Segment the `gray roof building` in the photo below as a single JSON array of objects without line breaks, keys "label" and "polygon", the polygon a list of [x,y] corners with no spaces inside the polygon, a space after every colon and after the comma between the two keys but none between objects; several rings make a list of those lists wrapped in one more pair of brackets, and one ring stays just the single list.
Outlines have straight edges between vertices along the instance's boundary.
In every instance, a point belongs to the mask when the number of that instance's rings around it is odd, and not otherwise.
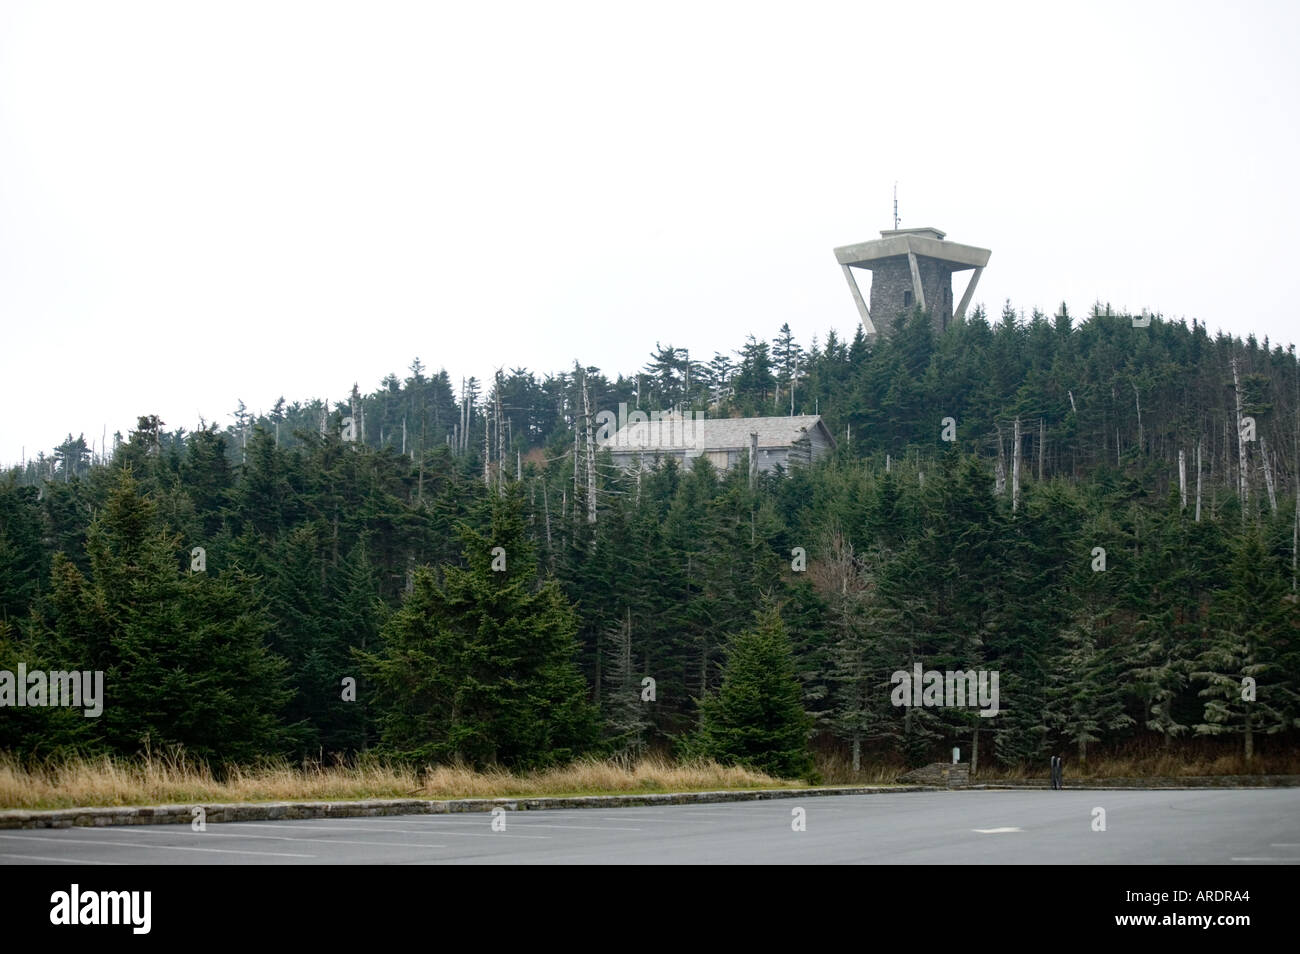
[{"label": "gray roof building", "polygon": [[598,442],[600,447],[609,449],[615,463],[624,469],[653,465],[656,459],[674,458],[685,467],[704,456],[720,471],[739,464],[751,447],[752,435],[757,434],[759,471],[768,472],[779,466],[787,471],[793,466],[809,464],[835,448],[835,442],[819,415],[809,415],[751,418],[705,418],[676,416],[655,420],[629,422],[614,433]]}]

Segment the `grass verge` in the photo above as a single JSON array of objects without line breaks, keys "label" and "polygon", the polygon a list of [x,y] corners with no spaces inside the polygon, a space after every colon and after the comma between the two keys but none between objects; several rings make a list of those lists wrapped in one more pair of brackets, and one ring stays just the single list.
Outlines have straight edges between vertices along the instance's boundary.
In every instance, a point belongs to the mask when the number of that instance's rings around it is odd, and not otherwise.
[{"label": "grass verge", "polygon": [[[638,761],[582,759],[565,766],[533,772],[513,772],[503,769],[478,770],[464,765],[417,767],[370,758],[339,765],[295,765],[283,760],[226,769],[218,775],[206,764],[189,760],[180,752],[134,758],[69,758],[30,763],[0,751],[0,810],[132,806],[208,802],[333,801],[385,798],[439,799],[656,793],[804,787],[802,781],[778,779],[753,770],[709,762],[677,762],[657,754]],[[1076,779],[1139,778],[1300,773],[1300,757],[1291,753],[1246,762],[1237,755],[1145,751],[1099,759],[1084,766],[1072,764],[1067,754],[1067,777]],[[816,762],[823,785],[891,786],[907,768],[893,761],[866,761],[857,772],[839,753],[821,753]],[[981,762],[978,783],[1047,778],[1047,765],[1002,766],[987,760]]]},{"label": "grass verge", "polygon": [[[1098,756],[1081,764],[1070,749],[1064,751],[1067,778],[1098,780],[1117,778],[1163,778],[1266,775],[1300,775],[1300,752],[1282,752],[1256,756],[1249,764],[1240,754],[1188,749],[1135,748],[1129,751]],[[898,759],[864,759],[860,770],[854,771],[848,758],[838,752],[818,753],[817,768],[824,783],[838,785],[872,785],[892,783],[909,769]],[[976,782],[1009,782],[1049,778],[1049,763],[1047,755],[1037,764],[1000,765],[989,752],[982,752]],[[969,755],[963,748],[963,762]]]},{"label": "grass verge", "polygon": [[800,782],[776,779],[760,772],[711,762],[676,763],[656,756],[637,761],[585,759],[544,771],[516,773],[501,769],[478,770],[462,765],[433,766],[424,770],[380,760],[361,760],[352,764],[295,766],[281,761],[229,768],[218,778],[207,764],[193,762],[178,754],[134,758],[71,758],[26,765],[8,754],[0,753],[0,809],[43,809],[126,806],[208,802],[315,801],[391,798],[453,799],[458,798],[552,796],[703,791],[798,787]]}]

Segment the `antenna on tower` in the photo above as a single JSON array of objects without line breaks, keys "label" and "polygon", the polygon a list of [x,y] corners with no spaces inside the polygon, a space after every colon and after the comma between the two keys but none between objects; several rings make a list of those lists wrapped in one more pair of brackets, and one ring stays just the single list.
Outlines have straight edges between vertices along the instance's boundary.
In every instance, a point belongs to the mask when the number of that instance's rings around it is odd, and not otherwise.
[{"label": "antenna on tower", "polygon": [[900,221],[898,214],[897,185],[896,181],[894,185],[893,206],[894,231],[898,229]]}]

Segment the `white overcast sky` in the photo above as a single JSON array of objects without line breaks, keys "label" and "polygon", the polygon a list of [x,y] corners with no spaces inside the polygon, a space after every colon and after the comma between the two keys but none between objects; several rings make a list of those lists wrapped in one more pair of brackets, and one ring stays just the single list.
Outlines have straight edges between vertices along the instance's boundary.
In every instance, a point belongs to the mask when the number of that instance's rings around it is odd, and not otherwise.
[{"label": "white overcast sky", "polygon": [[800,339],[854,331],[857,314],[831,250],[889,229],[895,180],[903,227],[935,225],[955,240],[994,250],[976,297],[995,315],[1008,297],[1018,309],[1085,311],[1094,300],[1205,320],[1211,329],[1295,341],[1300,3],[716,3],[347,3],[0,0],[0,461],[8,463],[83,431],[89,442],[157,412],[170,428],[228,418],[238,399],[265,410],[278,398],[344,397],[354,380],[366,391],[416,357],[459,378],[514,367],[560,372],[578,358],[613,374],[640,369],[658,340],[704,359],[789,324]]}]

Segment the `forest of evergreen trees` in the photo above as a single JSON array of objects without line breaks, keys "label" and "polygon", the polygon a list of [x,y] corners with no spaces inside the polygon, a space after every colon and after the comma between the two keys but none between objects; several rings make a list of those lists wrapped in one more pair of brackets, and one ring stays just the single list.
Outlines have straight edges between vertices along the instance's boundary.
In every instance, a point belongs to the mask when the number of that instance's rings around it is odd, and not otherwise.
[{"label": "forest of evergreen trees", "polygon": [[[1088,317],[1017,315],[1009,304],[992,323],[980,310],[936,338],[924,313],[907,316],[880,342],[829,336],[801,347],[789,329],[706,362],[659,344],[642,372],[611,379],[594,366],[543,376],[516,367],[487,382],[430,372],[420,361],[345,401],[277,402],[269,413],[251,414],[241,400],[230,424],[171,430],[148,413],[104,454],[73,437],[0,477],[0,669],[102,669],[107,700],[100,719],[65,709],[8,709],[0,723],[0,748],[35,757],[73,751],[126,753],[172,745],[218,763],[276,755],[330,759],[366,751],[422,760],[529,767],[588,753],[660,750],[734,758],[794,776],[809,771],[808,746],[922,764],[953,747],[1013,767],[1065,749],[1078,758],[1135,742],[1177,746],[1200,736],[1244,757],[1294,746],[1300,726],[1300,621],[1295,582],[1300,489],[1300,368],[1294,350],[1156,318],[1145,328],[1097,307]],[[838,445],[813,467],[759,476],[663,463],[641,474],[622,474],[586,440],[593,414],[623,402],[643,410],[701,410],[711,417],[821,413]],[[1002,711],[892,706],[890,675],[921,662],[925,668],[999,671]]]}]

